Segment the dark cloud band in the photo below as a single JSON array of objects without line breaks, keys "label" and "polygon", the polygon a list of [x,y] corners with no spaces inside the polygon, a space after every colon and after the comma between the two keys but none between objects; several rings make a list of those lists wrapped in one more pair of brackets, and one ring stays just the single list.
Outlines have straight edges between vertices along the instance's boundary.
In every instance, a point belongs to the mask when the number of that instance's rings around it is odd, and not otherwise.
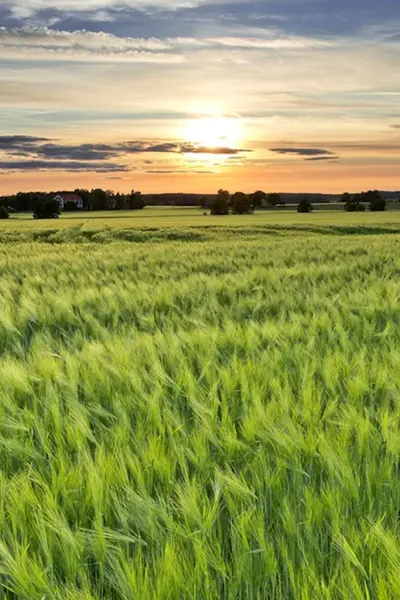
[{"label": "dark cloud band", "polygon": [[335,161],[340,159],[340,157],[338,156],[333,156],[321,156],[311,157],[304,159],[307,161]]},{"label": "dark cloud band", "polygon": [[0,171],[8,171],[12,172],[23,171],[45,171],[54,170],[74,172],[85,172],[108,173],[128,171],[131,170],[129,166],[109,163],[91,163],[75,161],[52,161],[29,160],[25,161],[0,161]]},{"label": "dark cloud band", "polygon": [[271,152],[277,153],[283,155],[296,155],[305,157],[312,156],[319,156],[332,155],[333,153],[327,149],[311,148],[293,148],[282,147],[278,148],[270,148]]},{"label": "dark cloud band", "polygon": [[[48,170],[111,172],[131,170],[128,166],[107,162],[133,154],[145,154],[149,153],[160,154],[206,154],[232,156],[251,151],[247,149],[224,147],[207,147],[187,142],[156,142],[133,141],[119,142],[114,144],[90,143],[75,145],[60,144],[48,138],[22,135],[0,136],[0,152],[3,152],[8,160],[0,163],[0,170],[17,170],[21,171]],[[145,163],[150,165],[152,160]]]}]

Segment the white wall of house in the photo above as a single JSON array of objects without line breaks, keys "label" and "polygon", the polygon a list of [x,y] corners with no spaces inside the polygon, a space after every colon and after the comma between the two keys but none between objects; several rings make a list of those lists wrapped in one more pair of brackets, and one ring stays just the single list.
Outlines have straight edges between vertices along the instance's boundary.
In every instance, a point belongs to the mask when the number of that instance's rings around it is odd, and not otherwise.
[{"label": "white wall of house", "polygon": [[65,208],[64,207],[64,200],[61,196],[57,195],[58,196],[55,196],[54,200],[58,200],[57,201],[59,204],[61,209]]}]

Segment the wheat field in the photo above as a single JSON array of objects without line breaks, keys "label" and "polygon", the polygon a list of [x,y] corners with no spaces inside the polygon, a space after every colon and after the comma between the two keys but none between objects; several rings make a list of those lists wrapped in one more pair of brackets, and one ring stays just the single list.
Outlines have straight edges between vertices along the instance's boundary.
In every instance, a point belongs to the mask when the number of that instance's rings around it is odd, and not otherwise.
[{"label": "wheat field", "polygon": [[147,221],[144,227],[118,220],[42,223],[12,218],[0,228],[0,598],[35,600],[334,600],[383,600],[400,598],[400,279],[400,220],[394,212],[381,215],[291,215],[212,219],[162,222],[162,216]]}]

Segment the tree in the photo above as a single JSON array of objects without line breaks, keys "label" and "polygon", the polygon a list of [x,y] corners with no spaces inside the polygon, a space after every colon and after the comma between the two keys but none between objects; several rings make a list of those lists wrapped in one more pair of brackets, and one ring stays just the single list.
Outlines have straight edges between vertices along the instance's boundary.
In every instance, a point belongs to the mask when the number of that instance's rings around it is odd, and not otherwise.
[{"label": "tree", "polygon": [[297,212],[300,213],[308,213],[312,212],[313,208],[309,198],[305,197],[301,199],[300,200],[298,206]]},{"label": "tree", "polygon": [[204,196],[203,195],[200,199],[200,207],[204,209],[205,208],[207,207],[207,198]]},{"label": "tree", "polygon": [[118,210],[125,210],[126,208],[126,197],[124,194],[120,194],[119,191],[115,196],[115,209]]},{"label": "tree", "polygon": [[351,199],[354,197],[350,193],[346,192],[344,192],[340,200],[340,202],[344,203],[345,204]]},{"label": "tree", "polygon": [[57,200],[53,199],[49,200],[44,199],[38,202],[37,202],[33,217],[37,219],[41,219],[58,218],[60,213],[60,206]]},{"label": "tree", "polygon": [[91,210],[93,209],[92,204],[92,196],[91,192],[86,189],[76,189],[75,188],[74,193],[81,198],[82,198],[83,202],[83,206],[84,210]]},{"label": "tree", "polygon": [[4,206],[0,206],[0,219],[8,219],[9,217],[9,213],[6,207]]},{"label": "tree", "polygon": [[267,196],[266,196],[265,192],[259,190],[251,194],[250,199],[251,202],[254,207],[260,207],[262,206],[264,201],[266,201]]},{"label": "tree", "polygon": [[211,213],[213,215],[225,215],[229,214],[229,207],[230,195],[228,191],[220,189],[217,195],[210,205]]},{"label": "tree", "polygon": [[362,195],[365,202],[369,202],[369,207],[370,211],[376,212],[381,211],[385,211],[387,202],[386,201],[377,190],[370,190]]},{"label": "tree", "polygon": [[106,202],[107,207],[106,210],[113,210],[116,208],[116,204],[115,193],[114,194],[113,190],[106,190],[107,200],[107,204]]},{"label": "tree", "polygon": [[97,210],[106,210],[109,208],[108,197],[107,192],[100,188],[96,188],[91,191],[91,203],[92,209]]},{"label": "tree", "polygon": [[49,197],[49,194],[42,192],[19,192],[10,200],[9,204],[19,212],[24,212],[33,211],[35,208],[37,203],[42,201]]},{"label": "tree", "polygon": [[345,212],[361,212],[365,211],[365,205],[361,201],[361,195],[351,195],[347,193],[342,196],[342,201],[345,201],[344,208]]},{"label": "tree", "polygon": [[128,197],[128,208],[131,210],[138,210],[143,209],[145,205],[141,192],[136,192],[132,190]]},{"label": "tree", "polygon": [[266,196],[267,203],[271,206],[276,206],[282,204],[282,198],[280,194],[278,193],[271,193]]},{"label": "tree", "polygon": [[232,214],[247,214],[252,213],[254,209],[252,203],[250,199],[247,195],[242,192],[237,192],[231,197]]}]

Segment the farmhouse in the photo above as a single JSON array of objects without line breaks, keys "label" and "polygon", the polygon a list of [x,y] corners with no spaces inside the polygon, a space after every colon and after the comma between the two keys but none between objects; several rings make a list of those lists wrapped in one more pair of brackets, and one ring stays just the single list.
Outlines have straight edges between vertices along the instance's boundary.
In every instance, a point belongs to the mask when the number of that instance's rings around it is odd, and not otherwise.
[{"label": "farmhouse", "polygon": [[54,199],[59,203],[61,210],[65,208],[68,203],[71,207],[74,203],[77,209],[83,209],[83,202],[82,198],[77,195],[73,193],[61,193],[56,195]]}]

